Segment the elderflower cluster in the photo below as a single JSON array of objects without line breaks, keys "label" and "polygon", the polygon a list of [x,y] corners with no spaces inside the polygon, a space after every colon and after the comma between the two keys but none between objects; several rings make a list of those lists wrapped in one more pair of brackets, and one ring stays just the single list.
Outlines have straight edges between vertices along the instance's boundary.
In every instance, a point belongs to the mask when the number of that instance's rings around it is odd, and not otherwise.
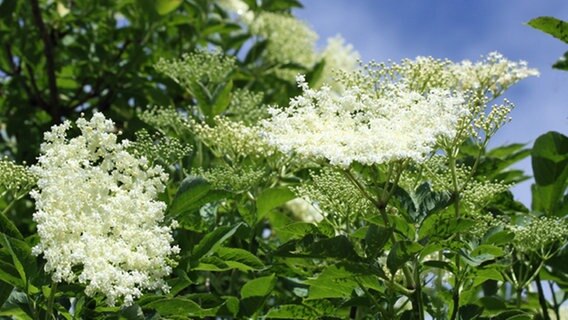
[{"label": "elderflower cluster", "polygon": [[289,108],[284,109],[270,108],[271,118],[262,122],[264,135],[268,143],[275,146],[284,153],[294,152],[301,156],[318,159],[326,159],[333,165],[348,166],[354,162],[368,165],[406,159],[410,159],[420,162],[433,151],[439,138],[455,136],[457,121],[468,113],[462,95],[435,88],[426,94],[416,92],[399,83],[385,84],[389,89],[379,96],[373,91],[365,90],[357,86],[348,86],[342,95],[331,94],[331,87],[325,86],[317,90],[309,88],[303,76],[298,76],[298,83],[304,93],[292,99]]},{"label": "elderflower cluster", "polygon": [[[568,225],[565,220],[559,218],[549,217],[540,217],[532,219],[524,225],[520,226],[511,226],[510,228],[514,233],[515,236],[513,242],[514,247],[517,251],[525,253],[534,252],[544,253],[550,247],[555,245],[563,245],[568,238]],[[549,257],[541,257],[545,259]]]},{"label": "elderflower cluster", "polygon": [[262,92],[255,92],[245,89],[239,89],[233,90],[232,94],[231,101],[227,110],[227,116],[236,121],[238,121],[248,125],[254,125],[260,120],[266,118],[268,115],[266,108],[262,103],[264,96]]},{"label": "elderflower cluster", "polygon": [[183,129],[187,127],[187,123],[185,119],[183,119],[173,107],[161,107],[155,106],[155,107],[145,110],[137,115],[142,121],[156,129],[160,130],[163,134],[174,133],[179,136]]},{"label": "elderflower cluster", "polygon": [[35,185],[37,177],[25,166],[19,165],[7,159],[0,159],[0,196],[4,194],[4,192],[9,192],[14,195],[25,194]]},{"label": "elderflower cluster", "polygon": [[81,135],[68,139],[67,133],[71,126],[69,120],[45,133],[38,164],[32,167],[32,172],[38,176],[38,189],[32,192],[37,210],[32,217],[36,223],[40,241],[33,249],[34,255],[42,254],[46,261],[45,270],[52,273],[52,279],[57,282],[78,282],[85,285],[85,292],[89,297],[99,293],[105,296],[109,305],[121,303],[128,306],[146,290],[170,290],[163,278],[171,273],[173,263],[172,256],[179,252],[179,248],[173,245],[172,226],[162,226],[166,206],[164,202],[155,200],[160,192],[164,191],[168,176],[160,166],[150,166],[144,157],[136,157],[127,152],[128,140],[117,141],[113,122],[97,112],[90,121],[80,117],[76,122]]},{"label": "elderflower cluster", "polygon": [[[315,49],[315,45],[318,35],[303,22],[290,15],[280,13],[268,12],[260,12],[250,24],[250,33],[268,40],[264,53],[266,58],[269,62],[282,65],[289,64],[295,64],[305,68],[311,68],[317,61],[317,55]],[[296,71],[292,70],[277,69],[276,74],[287,80],[293,80],[296,75]]]},{"label": "elderflower cluster", "polygon": [[227,166],[217,167],[206,170],[199,170],[198,174],[203,177],[212,185],[214,189],[221,190],[227,190],[235,193],[239,193],[247,191],[259,185],[259,184],[265,177],[265,171],[249,167],[238,167],[238,168]]},{"label": "elderflower cluster", "polygon": [[310,172],[311,180],[308,182],[294,188],[296,194],[310,202],[317,208],[321,209],[324,215],[330,215],[330,218],[340,220],[346,218],[351,217],[355,214],[363,215],[367,213],[373,212],[374,208],[368,199],[364,198],[358,190],[352,186],[348,180],[339,172],[328,167],[324,167],[320,172]]},{"label": "elderflower cluster", "polygon": [[458,64],[454,64],[450,65],[448,72],[454,75],[458,81],[458,83],[462,90],[471,90],[479,92],[483,94],[488,94],[493,98],[497,97],[513,85],[523,79],[532,76],[539,76],[538,70],[529,68],[526,61],[513,62],[507,59],[501,54],[497,52],[491,52],[479,62],[473,63],[471,61],[465,60]]},{"label": "elderflower cluster", "polygon": [[158,71],[163,73],[173,79],[191,92],[193,87],[196,83],[200,83],[206,85],[210,83],[217,84],[223,82],[227,77],[235,68],[236,58],[231,56],[226,56],[219,52],[196,51],[188,54],[184,54],[180,60],[166,60],[162,58],[159,60],[155,67]]},{"label": "elderflower cluster", "polygon": [[334,80],[335,74],[336,71],[351,72],[356,70],[359,65],[360,57],[359,53],[354,50],[353,46],[349,44],[345,44],[345,40],[340,36],[337,36],[328,38],[326,47],[321,54],[321,58],[323,58],[325,62],[321,77],[322,82],[329,83],[336,92],[343,92],[343,86],[338,82]]},{"label": "elderflower cluster", "polygon": [[[487,206],[494,197],[499,194],[508,190],[511,186],[503,182],[497,181],[478,180],[472,177],[472,168],[462,165],[457,165],[455,169],[456,178],[460,192],[460,197],[462,202],[469,210],[472,215]],[[434,191],[450,191],[455,189],[453,182],[452,174],[444,156],[436,155],[421,164],[422,171],[420,177],[430,182]],[[411,184],[412,176],[412,172],[403,173],[403,183],[407,185]]]},{"label": "elderflower cluster", "polygon": [[246,157],[259,158],[271,156],[275,153],[275,148],[269,145],[261,138],[258,127],[254,126],[247,126],[239,122],[230,121],[227,117],[217,116],[213,120],[215,126],[210,126],[205,123],[198,123],[194,121],[190,121],[189,125],[191,129],[199,139],[213,151],[213,153],[220,157],[226,156],[233,160],[241,159]]},{"label": "elderflower cluster", "polygon": [[189,154],[192,150],[191,146],[183,145],[178,139],[170,137],[157,135],[151,136],[145,129],[136,132],[136,141],[130,144],[128,149],[135,157],[146,157],[150,163],[160,160],[165,164],[173,164]]}]

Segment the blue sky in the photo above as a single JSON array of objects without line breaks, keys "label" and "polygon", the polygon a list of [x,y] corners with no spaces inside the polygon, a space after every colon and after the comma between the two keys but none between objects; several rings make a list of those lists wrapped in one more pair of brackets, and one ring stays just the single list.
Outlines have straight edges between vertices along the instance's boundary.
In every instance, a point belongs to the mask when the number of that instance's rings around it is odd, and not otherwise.
[{"label": "blue sky", "polygon": [[[548,15],[568,21],[568,1],[558,0],[537,1],[533,0],[500,1],[490,0],[445,0],[406,0],[394,1],[372,0],[304,0],[304,9],[295,11],[297,16],[308,23],[320,36],[320,46],[324,46],[328,37],[340,34],[359,51],[364,61],[373,59],[378,61],[393,60],[428,55],[439,58],[448,58],[455,61],[466,59],[475,60],[492,51],[498,51],[511,60],[526,60],[530,67],[538,68],[541,73],[540,78],[529,78],[509,90],[505,96],[517,106],[512,113],[513,120],[494,137],[492,146],[518,142],[532,144],[539,135],[552,130],[568,135],[568,73],[552,69],[551,65],[568,49],[567,45],[526,25],[531,18]],[[514,187],[515,196],[525,204],[530,205],[530,181]],[[516,166],[530,173],[530,159]]]}]

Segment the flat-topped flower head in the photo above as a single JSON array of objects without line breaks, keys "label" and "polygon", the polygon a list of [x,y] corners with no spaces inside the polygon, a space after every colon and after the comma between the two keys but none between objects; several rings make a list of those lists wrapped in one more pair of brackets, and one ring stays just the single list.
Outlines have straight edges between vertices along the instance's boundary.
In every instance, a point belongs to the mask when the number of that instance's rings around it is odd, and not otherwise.
[{"label": "flat-topped flower head", "polygon": [[150,166],[147,158],[134,156],[127,151],[128,140],[117,141],[113,122],[97,112],[89,121],[83,118],[75,121],[81,134],[73,138],[67,138],[67,132],[72,124],[67,121],[45,133],[38,164],[31,169],[38,177],[38,189],[31,193],[36,202],[36,211],[33,217],[37,225],[40,242],[33,250],[35,254],[42,254],[46,261],[45,270],[52,273],[52,279],[57,282],[78,282],[86,286],[85,293],[90,296],[100,293],[105,296],[109,305],[120,303],[128,306],[146,290],[169,290],[163,278],[172,271],[172,256],[178,253],[179,248],[172,245],[171,227],[162,225],[166,204],[155,199],[164,189],[168,176],[160,166]]},{"label": "flat-topped flower head", "polygon": [[383,94],[377,95],[372,91],[356,86],[348,86],[340,96],[332,93],[330,88],[326,86],[316,90],[309,88],[303,76],[299,76],[298,83],[304,93],[292,99],[287,109],[271,108],[271,119],[263,121],[263,134],[268,142],[286,153],[293,152],[304,157],[327,160],[333,165],[348,166],[354,162],[369,165],[407,159],[422,161],[426,155],[433,151],[439,137],[449,137],[454,136],[458,120],[468,112],[461,95],[440,89],[434,89],[425,94],[410,90],[402,83],[385,84],[389,88],[383,88]]}]

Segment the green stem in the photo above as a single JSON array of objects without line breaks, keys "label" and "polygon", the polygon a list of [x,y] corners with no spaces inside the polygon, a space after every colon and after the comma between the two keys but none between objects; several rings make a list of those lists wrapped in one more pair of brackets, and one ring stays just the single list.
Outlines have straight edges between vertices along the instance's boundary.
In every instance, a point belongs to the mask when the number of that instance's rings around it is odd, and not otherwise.
[{"label": "green stem", "polygon": [[560,306],[556,298],[556,297],[554,289],[554,283],[551,281],[547,281],[548,283],[552,298],[553,302],[554,311],[555,313],[556,319],[560,319],[560,315],[559,310]]},{"label": "green stem", "polygon": [[[454,197],[454,207],[456,219],[459,219],[461,215],[460,210],[460,191],[457,174],[456,168],[457,166],[456,162],[457,150],[452,150],[449,154],[449,162],[452,180]],[[454,284],[452,297],[453,303],[453,309],[451,317],[451,320],[455,320],[458,316],[459,311],[460,289],[461,283],[460,279],[461,269],[461,260],[459,254],[456,254],[455,261],[456,267],[455,280]],[[460,238],[459,232],[456,237],[459,242],[461,237]]]},{"label": "green stem", "polygon": [[551,320],[549,315],[548,312],[548,304],[545,297],[544,296],[544,292],[542,286],[541,280],[539,274],[535,279],[536,282],[538,295],[539,303],[542,309],[542,315],[544,320]]},{"label": "green stem", "polygon": [[53,308],[55,296],[55,294],[57,290],[58,283],[52,280],[52,284],[49,298],[46,312],[46,316],[45,319],[48,320],[54,318],[52,312],[53,314]]}]

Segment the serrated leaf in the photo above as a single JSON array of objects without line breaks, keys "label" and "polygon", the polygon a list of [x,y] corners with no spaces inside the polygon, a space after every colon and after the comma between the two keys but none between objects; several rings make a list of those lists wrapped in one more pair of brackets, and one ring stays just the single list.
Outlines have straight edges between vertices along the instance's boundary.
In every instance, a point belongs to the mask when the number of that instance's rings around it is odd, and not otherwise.
[{"label": "serrated leaf", "polygon": [[398,270],[417,253],[423,248],[420,244],[410,241],[399,241],[394,244],[389,253],[387,257],[387,266],[391,274],[395,274],[397,270]]},{"label": "serrated leaf", "polygon": [[[37,266],[35,257],[32,254],[31,247],[27,243],[22,240],[17,239],[9,237],[3,233],[0,237],[0,244],[9,252],[11,256],[13,261],[13,265],[18,273],[22,282],[27,283],[31,283],[31,278],[37,275]],[[39,290],[35,288],[35,290]]]},{"label": "serrated leaf", "polygon": [[222,259],[225,263],[231,267],[244,271],[259,270],[265,267],[261,260],[250,252],[246,250],[237,248],[233,248],[221,247],[216,252],[220,259]]},{"label": "serrated leaf", "polygon": [[217,308],[205,309],[201,308],[201,306],[192,300],[185,298],[168,298],[154,301],[145,305],[144,307],[154,309],[159,312],[161,316],[177,316],[186,318],[189,317],[198,317],[215,316]]},{"label": "serrated leaf", "polygon": [[244,299],[254,297],[265,297],[269,295],[272,291],[276,283],[276,278],[275,274],[270,274],[272,275],[256,278],[247,282],[241,289],[240,294],[241,292],[241,298]]},{"label": "serrated leaf", "polygon": [[169,208],[169,213],[174,217],[180,214],[197,208],[195,205],[199,199],[205,196],[211,189],[210,183],[202,177],[194,176],[189,176],[183,180]]},{"label": "serrated leaf", "polygon": [[475,270],[475,275],[474,279],[473,286],[474,287],[481,285],[483,283],[488,280],[492,280],[503,281],[503,277],[501,273],[497,270],[493,268],[481,269],[479,269],[479,268]]},{"label": "serrated leaf", "polygon": [[214,94],[214,100],[212,108],[212,115],[218,115],[225,111],[229,105],[231,98],[231,93],[233,86],[233,81],[231,80],[225,84],[218,87]]},{"label": "serrated leaf", "polygon": [[367,255],[371,257],[375,257],[382,251],[384,247],[388,242],[393,232],[393,228],[387,228],[373,224],[370,224],[365,235],[365,251]]},{"label": "serrated leaf", "polygon": [[13,238],[22,240],[23,238],[22,234],[19,231],[12,221],[4,215],[0,213],[0,234],[4,234],[8,236]]},{"label": "serrated leaf", "polygon": [[527,24],[534,28],[544,32],[568,44],[568,23],[562,20],[553,17],[547,16],[543,16],[530,20]]},{"label": "serrated leaf", "polygon": [[305,306],[299,305],[282,305],[274,307],[267,312],[266,318],[271,319],[316,319],[321,315],[311,308]]},{"label": "serrated leaf", "polygon": [[257,214],[257,220],[261,220],[269,211],[282,205],[288,201],[297,197],[289,188],[283,187],[277,187],[273,188],[267,189],[260,193],[256,200]]},{"label": "serrated leaf", "polygon": [[235,234],[242,225],[242,223],[239,223],[233,226],[224,226],[216,228],[214,231],[206,235],[194,248],[192,252],[191,258],[195,261],[200,259],[200,258],[212,253],[225,241]]}]

